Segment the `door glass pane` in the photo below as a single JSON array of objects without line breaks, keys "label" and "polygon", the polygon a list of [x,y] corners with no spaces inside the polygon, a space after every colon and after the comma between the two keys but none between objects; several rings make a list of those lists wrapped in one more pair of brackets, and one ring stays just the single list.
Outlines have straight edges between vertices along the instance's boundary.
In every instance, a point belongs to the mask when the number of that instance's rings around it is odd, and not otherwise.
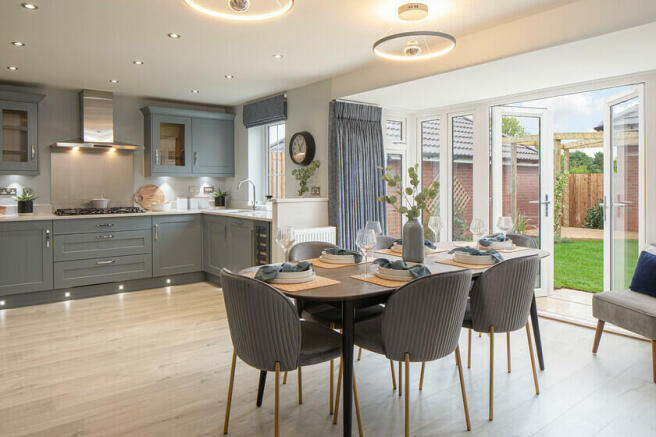
[{"label": "door glass pane", "polygon": [[2,110],[2,160],[13,162],[28,162],[28,119],[26,111],[14,110]]},{"label": "door glass pane", "polygon": [[267,139],[268,162],[267,171],[268,194],[277,199],[284,198],[285,180],[285,169],[284,165],[285,159],[285,123],[268,126]]},{"label": "door glass pane", "polygon": [[611,107],[611,120],[610,135],[612,159],[611,175],[611,224],[612,228],[611,255],[611,276],[613,289],[625,289],[629,287],[638,258],[639,178],[639,154],[638,147],[639,119],[639,102],[637,97]]},{"label": "door glass pane", "polygon": [[[386,204],[387,212],[387,234],[398,238],[402,238],[402,217],[392,205]],[[386,158],[386,168],[390,174],[403,176],[403,158],[402,154],[387,153]],[[390,196],[396,196],[397,200],[395,205],[397,209],[401,206],[403,185],[402,182],[400,186],[392,188],[386,185],[386,194]]]},{"label": "door glass pane", "polygon": [[453,158],[452,177],[453,196],[452,213],[452,233],[454,241],[463,240],[472,240],[472,235],[468,228],[472,220],[473,204],[473,115],[468,115],[452,117],[452,154]]},{"label": "door glass pane", "polygon": [[185,125],[177,123],[160,123],[160,148],[159,165],[164,166],[185,166]]},{"label": "door glass pane", "polygon": [[[420,129],[421,139],[420,137],[422,152],[422,187],[430,187],[435,181],[439,182],[440,171],[440,119],[422,121]],[[433,241],[434,237],[431,230],[428,227],[428,221],[431,214],[439,214],[439,205],[440,199],[439,194],[433,201],[428,204],[426,209],[422,213],[422,219],[426,238]]]}]

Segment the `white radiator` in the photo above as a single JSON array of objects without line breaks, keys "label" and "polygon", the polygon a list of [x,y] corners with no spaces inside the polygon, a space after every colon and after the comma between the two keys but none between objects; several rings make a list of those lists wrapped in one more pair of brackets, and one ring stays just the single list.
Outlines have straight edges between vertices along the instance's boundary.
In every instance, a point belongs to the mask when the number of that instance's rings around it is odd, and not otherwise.
[{"label": "white radiator", "polygon": [[301,228],[294,228],[295,240],[295,244],[303,242],[315,241],[328,242],[334,244],[336,243],[336,228],[332,226],[325,227]]}]

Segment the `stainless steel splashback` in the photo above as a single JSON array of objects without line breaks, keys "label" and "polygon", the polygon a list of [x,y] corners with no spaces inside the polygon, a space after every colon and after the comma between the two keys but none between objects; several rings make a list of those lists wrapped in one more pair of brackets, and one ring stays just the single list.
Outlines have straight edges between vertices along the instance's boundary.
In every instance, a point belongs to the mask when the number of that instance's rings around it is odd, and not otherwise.
[{"label": "stainless steel splashback", "polygon": [[134,191],[134,154],[128,151],[116,150],[112,152],[106,151],[86,151],[66,150],[51,153],[51,202],[54,209],[61,208],[76,208],[88,206],[89,199],[102,197],[110,199],[110,206],[132,206],[131,198]]}]

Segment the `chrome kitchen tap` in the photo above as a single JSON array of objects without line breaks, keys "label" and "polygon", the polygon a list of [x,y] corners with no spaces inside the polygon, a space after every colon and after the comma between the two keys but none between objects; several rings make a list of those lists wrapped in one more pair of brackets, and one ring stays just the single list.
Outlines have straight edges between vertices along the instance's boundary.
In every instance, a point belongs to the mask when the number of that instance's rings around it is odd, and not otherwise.
[{"label": "chrome kitchen tap", "polygon": [[240,181],[238,185],[238,189],[240,189],[243,184],[246,183],[250,183],[252,187],[253,191],[253,210],[256,210],[256,187],[254,182],[249,178],[245,178]]}]

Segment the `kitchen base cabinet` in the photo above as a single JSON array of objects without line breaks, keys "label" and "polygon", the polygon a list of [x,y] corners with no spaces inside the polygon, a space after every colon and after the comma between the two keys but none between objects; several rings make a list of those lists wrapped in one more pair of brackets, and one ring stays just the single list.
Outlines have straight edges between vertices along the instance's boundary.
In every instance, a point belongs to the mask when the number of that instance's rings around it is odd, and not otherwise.
[{"label": "kitchen base cabinet", "polygon": [[153,217],[153,277],[166,275],[202,271],[202,234],[199,214],[190,215],[177,215]]},{"label": "kitchen base cabinet", "polygon": [[203,218],[203,270],[219,277],[222,268],[228,267],[230,260],[230,253],[228,249],[228,232],[229,224],[227,219],[215,216],[207,216]]},{"label": "kitchen base cabinet", "polygon": [[52,221],[29,221],[26,222],[0,223],[0,296],[39,291],[53,289],[53,274]]},{"label": "kitchen base cabinet", "polygon": [[92,259],[58,262],[54,264],[55,288],[61,288],[115,282],[152,277],[152,259],[150,254],[143,255],[124,256],[96,259]]}]

